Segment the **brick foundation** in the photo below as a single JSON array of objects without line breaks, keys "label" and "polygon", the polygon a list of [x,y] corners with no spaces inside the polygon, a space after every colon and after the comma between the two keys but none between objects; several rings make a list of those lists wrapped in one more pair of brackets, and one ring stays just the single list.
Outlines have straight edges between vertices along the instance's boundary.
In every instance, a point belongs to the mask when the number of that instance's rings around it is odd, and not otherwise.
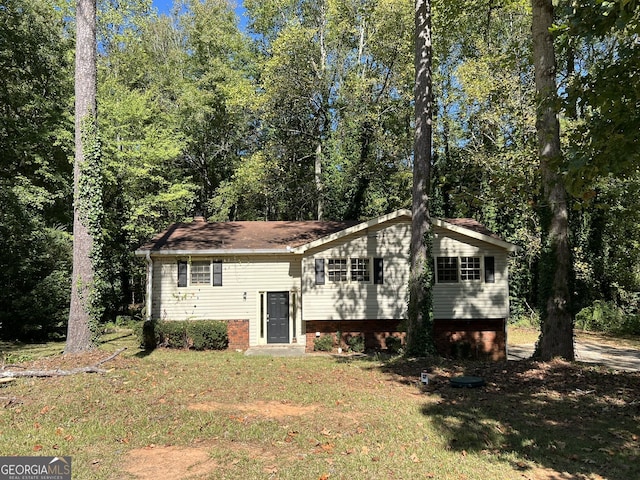
[{"label": "brick foundation", "polygon": [[394,319],[386,319],[384,320],[351,320],[339,321],[317,320],[305,322],[306,330],[306,352],[312,352],[314,349],[314,342],[317,331],[322,335],[333,335],[336,346],[337,342],[336,336],[337,332],[341,332],[341,344],[343,348],[347,346],[347,340],[353,336],[360,335],[364,336],[366,349],[386,349],[385,339],[390,336],[400,337],[404,342],[405,332],[398,330],[402,320]]},{"label": "brick foundation", "polygon": [[249,320],[227,320],[228,344],[228,349],[231,350],[237,350],[235,349],[245,350],[249,348]]},{"label": "brick foundation", "polygon": [[446,357],[463,358],[488,359],[495,361],[506,359],[506,319],[487,319],[469,320],[437,319],[434,323],[434,334],[436,346],[438,353]]}]

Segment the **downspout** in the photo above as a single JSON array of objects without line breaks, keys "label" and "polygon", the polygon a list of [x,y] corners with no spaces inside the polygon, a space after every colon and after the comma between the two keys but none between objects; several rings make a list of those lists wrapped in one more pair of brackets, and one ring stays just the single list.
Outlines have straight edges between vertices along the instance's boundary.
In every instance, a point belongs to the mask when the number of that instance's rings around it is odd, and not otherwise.
[{"label": "downspout", "polygon": [[152,319],[152,298],[153,270],[153,262],[150,256],[150,251],[147,251],[146,254],[147,269],[146,288],[146,320],[149,321]]}]

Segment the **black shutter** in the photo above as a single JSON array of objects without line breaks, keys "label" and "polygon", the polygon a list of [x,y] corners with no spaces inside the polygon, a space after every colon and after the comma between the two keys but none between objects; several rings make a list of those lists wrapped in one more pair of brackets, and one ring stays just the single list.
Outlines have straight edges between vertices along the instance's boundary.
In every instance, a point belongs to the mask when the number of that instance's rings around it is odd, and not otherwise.
[{"label": "black shutter", "polygon": [[188,276],[187,271],[187,262],[185,261],[178,261],[178,287],[187,287]]},{"label": "black shutter", "polygon": [[324,259],[315,259],[315,284],[318,285],[324,285],[325,283],[325,264]]},{"label": "black shutter", "polygon": [[221,286],[223,285],[222,280],[222,261],[214,261],[213,264],[213,286]]},{"label": "black shutter", "polygon": [[374,258],[374,284],[383,284],[384,282],[384,277],[383,258]]},{"label": "black shutter", "polygon": [[484,257],[485,277],[485,283],[495,283],[495,261],[494,257]]}]

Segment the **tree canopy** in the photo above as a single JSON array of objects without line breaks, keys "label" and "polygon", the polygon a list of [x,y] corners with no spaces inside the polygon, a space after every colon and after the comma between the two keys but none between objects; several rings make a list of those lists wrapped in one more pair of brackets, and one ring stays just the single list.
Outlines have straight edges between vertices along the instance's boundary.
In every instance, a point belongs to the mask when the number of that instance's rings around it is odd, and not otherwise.
[{"label": "tree canopy", "polygon": [[[111,260],[100,264],[100,322],[135,313],[143,298],[144,270],[132,252],[152,235],[172,223],[201,214],[212,220],[365,219],[411,205],[414,161],[414,8],[403,0],[243,0],[247,20],[243,29],[232,3],[225,0],[183,0],[167,14],[159,14],[148,0],[97,3],[97,96],[101,161],[97,173],[102,183],[101,256]],[[433,142],[431,146],[430,215],[438,217],[472,217],[523,249],[513,256],[510,267],[512,320],[538,320],[544,291],[545,217],[539,214],[548,205],[538,159],[531,4],[523,0],[431,1],[432,21]],[[639,2],[632,0],[556,2],[551,36],[558,67],[553,71],[562,156],[548,165],[567,193],[570,314],[581,322],[602,305],[630,320],[615,328],[637,330],[640,300],[640,227],[633,199],[640,188],[638,132],[640,128]],[[63,333],[69,300],[73,191],[73,73],[75,14],[67,2],[56,0],[6,0],[0,7],[0,202],[1,274],[0,336],[7,338],[48,336]]]}]

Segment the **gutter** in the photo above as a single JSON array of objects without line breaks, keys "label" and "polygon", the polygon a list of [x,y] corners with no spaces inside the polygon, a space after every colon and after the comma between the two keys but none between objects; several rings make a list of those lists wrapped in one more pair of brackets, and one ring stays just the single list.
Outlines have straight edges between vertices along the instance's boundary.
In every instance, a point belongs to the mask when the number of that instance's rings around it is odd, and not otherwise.
[{"label": "gutter", "polygon": [[295,250],[288,246],[286,248],[278,249],[211,249],[189,250],[137,250],[133,253],[137,256],[143,256],[149,258],[150,255],[157,256],[219,256],[242,255],[274,255],[293,254],[297,253]]},{"label": "gutter", "polygon": [[153,261],[151,260],[150,251],[147,251],[145,256],[147,265],[146,293],[146,320],[149,321],[152,319],[152,302],[153,294],[152,290],[153,280]]}]

